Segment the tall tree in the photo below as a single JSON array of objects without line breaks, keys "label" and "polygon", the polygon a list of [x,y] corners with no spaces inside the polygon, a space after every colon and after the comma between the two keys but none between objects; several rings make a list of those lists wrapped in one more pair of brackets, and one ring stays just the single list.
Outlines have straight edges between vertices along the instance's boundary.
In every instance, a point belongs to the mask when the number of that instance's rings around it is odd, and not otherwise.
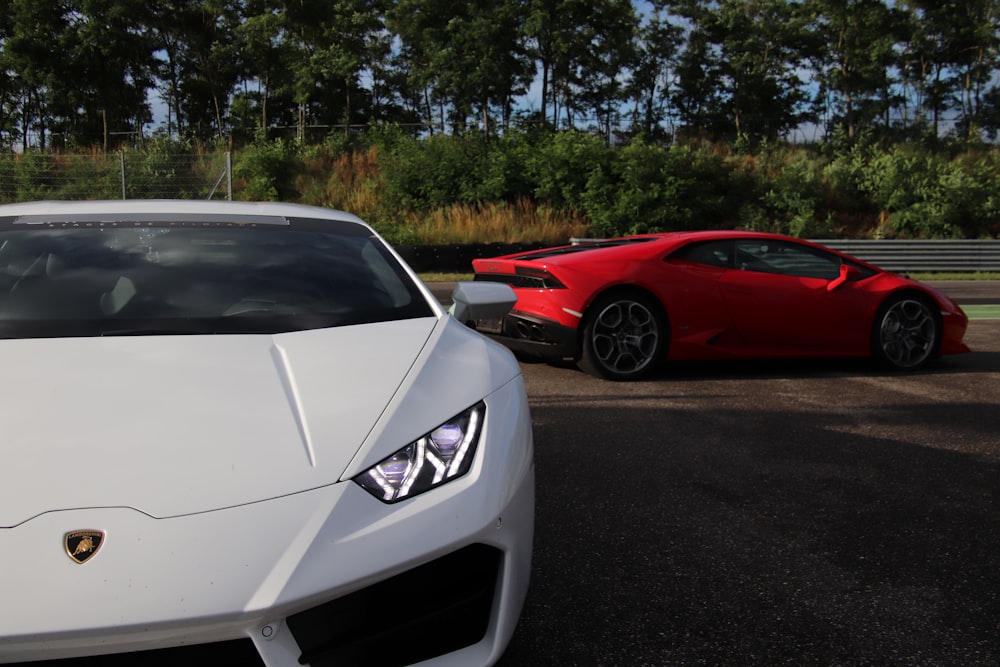
[{"label": "tall tree", "polygon": [[368,105],[367,93],[361,85],[361,77],[370,71],[373,54],[369,49],[385,32],[385,2],[381,0],[297,0],[283,3],[287,41],[292,45],[288,52],[294,61],[291,67],[295,99],[299,107],[300,137],[307,121],[343,125],[345,129],[354,121],[357,110]]},{"label": "tall tree", "polygon": [[[253,129],[254,133],[266,140],[272,120],[271,102],[276,89],[281,91],[281,82],[291,78],[286,66],[290,59],[287,54],[287,43],[285,39],[285,22],[280,0],[246,0],[244,21],[234,29],[243,69],[241,75],[243,89],[234,100],[234,105],[241,109],[243,117],[240,121],[234,120],[235,125],[249,124],[244,131]],[[251,115],[255,117],[255,122],[250,119]]]},{"label": "tall tree", "polygon": [[537,63],[541,78],[541,91],[540,111],[543,122],[549,123],[549,107],[552,107],[551,125],[556,126],[559,122],[558,90],[565,90],[574,68],[573,64],[588,46],[587,38],[584,33],[590,6],[586,0],[529,0],[525,30],[530,46],[530,53]]},{"label": "tall tree", "polygon": [[504,119],[509,118],[514,97],[524,93],[533,73],[532,63],[528,57],[524,30],[526,6],[523,0],[508,0],[501,2],[478,0],[456,5],[442,0],[399,0],[390,14],[390,25],[403,42],[407,61],[424,87],[450,106],[453,128],[463,130],[472,117],[478,117],[485,133],[491,132],[490,111],[498,111]]},{"label": "tall tree", "polygon": [[587,48],[581,48],[574,59],[575,71],[571,72],[570,87],[564,88],[564,100],[568,108],[577,104],[594,114],[602,134],[610,141],[612,137],[612,127],[617,124],[621,108],[628,97],[625,85],[627,75],[637,67],[636,37],[639,25],[637,13],[631,0],[600,0],[591,3],[586,23],[580,29],[581,46],[587,43]]},{"label": "tall tree", "polygon": [[781,0],[724,0],[720,6],[716,28],[723,62],[723,82],[732,116],[733,127],[736,133],[755,138],[776,139],[806,120],[807,115],[804,106],[806,99],[798,72],[803,55],[805,24],[799,5]]},{"label": "tall tree", "polygon": [[20,98],[21,142],[23,148],[27,148],[34,133],[40,147],[45,149],[51,128],[67,116],[68,107],[60,103],[73,95],[64,82],[68,82],[70,67],[68,55],[63,43],[68,32],[68,19],[63,3],[58,0],[11,0],[7,12],[9,27],[4,43],[4,59],[12,79],[16,79]]},{"label": "tall tree", "polygon": [[976,139],[985,113],[986,97],[989,91],[997,89],[996,75],[1000,66],[1000,0],[968,0],[966,18],[961,27],[957,64],[962,74],[962,98],[963,124],[967,139]]},{"label": "tall tree", "polygon": [[960,115],[960,125],[966,138],[975,136],[983,107],[985,94],[994,83],[1000,55],[1000,34],[997,29],[1000,18],[1000,0],[954,0],[944,3],[925,0],[909,0],[900,3],[911,15],[912,35],[906,52],[907,66],[906,71],[918,94],[922,109],[929,114],[932,137],[942,133],[941,122],[943,114],[952,110]]},{"label": "tall tree", "polygon": [[711,6],[692,0],[674,2],[674,9],[690,27],[688,47],[680,66],[680,100],[688,120],[713,134],[776,139],[807,118],[806,99],[799,73],[806,43],[806,23],[800,5],[782,0],[721,0]]},{"label": "tall tree", "polygon": [[408,100],[413,99],[413,91],[408,85],[404,61],[399,55],[394,45],[395,37],[386,25],[373,32],[367,38],[368,67],[367,74],[370,81],[370,104],[368,119],[373,122],[397,122],[412,124],[419,120],[417,116],[404,108]]},{"label": "tall tree", "polygon": [[142,0],[78,0],[78,9],[71,14],[67,39],[71,39],[72,79],[76,93],[77,117],[72,124],[78,131],[77,141],[90,144],[98,137],[104,149],[108,150],[112,132],[141,135],[142,127],[152,119],[147,96],[154,85],[154,46],[148,30],[147,3]]},{"label": "tall tree", "polygon": [[833,124],[842,124],[847,137],[854,138],[859,127],[887,117],[893,102],[890,92],[893,85],[892,72],[898,65],[897,46],[899,42],[899,28],[906,24],[899,11],[880,0],[806,0],[806,7],[810,10],[812,35],[814,40],[813,65],[822,93],[827,96]]},{"label": "tall tree", "polygon": [[669,100],[670,86],[676,73],[677,55],[684,35],[680,26],[672,22],[666,10],[666,0],[657,0],[650,4],[649,16],[637,32],[636,56],[631,78],[627,90],[633,102],[632,122],[633,132],[640,132],[655,139],[662,138],[663,130],[661,124],[666,118],[666,107]]},{"label": "tall tree", "polygon": [[20,107],[21,89],[15,69],[5,46],[12,32],[12,23],[10,13],[0,13],[0,148],[6,147],[12,144]]},{"label": "tall tree", "polygon": [[705,134],[712,136],[724,134],[726,126],[725,100],[722,89],[719,85],[722,75],[721,56],[712,34],[709,9],[698,2],[674,3],[672,10],[680,16],[686,28],[684,47],[678,57],[676,68],[677,84],[670,97],[674,109],[685,132],[691,134]]},{"label": "tall tree", "polygon": [[165,95],[180,133],[200,139],[225,139],[227,128],[226,117],[231,98],[241,74],[236,29],[244,20],[242,0],[161,0],[150,6],[153,15],[150,22],[159,52],[164,54],[159,77],[166,82]]}]

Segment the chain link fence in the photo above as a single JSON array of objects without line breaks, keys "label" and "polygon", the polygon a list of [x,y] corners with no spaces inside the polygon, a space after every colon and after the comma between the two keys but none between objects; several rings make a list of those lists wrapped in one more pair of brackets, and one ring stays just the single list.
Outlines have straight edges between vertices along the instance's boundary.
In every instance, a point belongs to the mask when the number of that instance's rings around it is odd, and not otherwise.
[{"label": "chain link fence", "polygon": [[123,151],[116,153],[97,153],[90,155],[29,152],[0,155],[0,203],[42,200],[144,199],[233,199],[232,157],[230,152],[187,154],[154,151],[148,152]]}]

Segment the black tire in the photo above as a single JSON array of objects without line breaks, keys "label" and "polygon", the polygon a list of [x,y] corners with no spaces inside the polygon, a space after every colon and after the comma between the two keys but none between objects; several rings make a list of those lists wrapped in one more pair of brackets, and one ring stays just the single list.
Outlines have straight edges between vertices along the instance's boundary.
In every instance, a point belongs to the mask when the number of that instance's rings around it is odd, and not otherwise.
[{"label": "black tire", "polygon": [[666,317],[659,303],[647,296],[633,292],[616,292],[598,298],[585,313],[578,366],[589,374],[609,380],[624,381],[640,379],[649,375],[657,369],[665,356],[669,343],[669,333]]},{"label": "black tire", "polygon": [[935,307],[925,298],[914,295],[903,295],[890,298],[880,308],[873,323],[872,338],[872,357],[882,365],[893,370],[913,370],[919,368],[938,355],[940,349],[942,324],[940,316]]}]

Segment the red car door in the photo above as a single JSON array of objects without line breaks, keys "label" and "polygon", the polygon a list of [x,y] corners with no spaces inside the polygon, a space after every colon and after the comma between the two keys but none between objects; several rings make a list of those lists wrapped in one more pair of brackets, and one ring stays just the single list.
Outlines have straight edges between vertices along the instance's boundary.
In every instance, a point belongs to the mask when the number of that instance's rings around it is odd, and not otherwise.
[{"label": "red car door", "polygon": [[748,351],[758,351],[763,355],[833,354],[864,354],[868,351],[869,331],[866,296],[854,282],[844,281],[831,290],[831,282],[840,276],[841,257],[802,244],[768,239],[737,240],[735,268],[728,270],[720,281],[733,322]]},{"label": "red car door", "polygon": [[738,337],[719,282],[731,264],[733,243],[730,238],[689,244],[665,258],[663,275],[657,277],[658,295],[670,316],[671,326],[670,357],[674,359],[712,358],[718,356],[718,350],[733,350],[743,347]]}]

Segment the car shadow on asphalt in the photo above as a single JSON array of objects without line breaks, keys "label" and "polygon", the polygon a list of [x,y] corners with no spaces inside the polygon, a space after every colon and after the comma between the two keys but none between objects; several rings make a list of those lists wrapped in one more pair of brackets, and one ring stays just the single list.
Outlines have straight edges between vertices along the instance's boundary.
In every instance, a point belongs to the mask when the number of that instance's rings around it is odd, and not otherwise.
[{"label": "car shadow on asphalt", "polygon": [[[973,352],[967,354],[946,356],[935,360],[923,368],[907,371],[897,371],[886,369],[868,359],[818,358],[794,359],[704,361],[677,361],[664,363],[653,375],[642,380],[648,382],[711,379],[787,379],[803,377],[839,376],[844,377],[911,377],[933,375],[1000,373],[1000,352]],[[521,363],[527,365],[543,364],[577,373],[583,373],[572,360],[549,362],[531,358],[519,357]]]},{"label": "car shadow on asphalt", "polygon": [[938,375],[1000,372],[1000,352],[971,352],[967,354],[942,357],[921,368],[908,371],[897,371],[884,368],[868,359],[837,359],[829,358],[811,359],[742,360],[695,362],[672,362],[664,365],[649,380],[714,379],[766,378],[792,378],[805,376],[865,376],[876,377]]}]

